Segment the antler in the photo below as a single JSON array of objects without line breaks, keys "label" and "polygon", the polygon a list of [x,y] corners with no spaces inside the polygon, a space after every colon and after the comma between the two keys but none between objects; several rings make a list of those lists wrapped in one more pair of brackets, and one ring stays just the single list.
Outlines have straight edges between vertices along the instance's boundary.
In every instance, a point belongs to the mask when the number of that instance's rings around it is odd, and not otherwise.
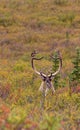
[{"label": "antler", "polygon": [[[58,70],[54,73],[52,73],[48,76],[50,77],[53,77],[60,72],[60,71],[62,67],[62,58],[59,51],[57,52],[58,54],[58,58],[56,58],[60,60],[60,61]],[[55,57],[51,56],[51,58],[55,59]]]},{"label": "antler", "polygon": [[31,53],[32,60],[31,61],[31,62],[33,70],[39,75],[44,76],[42,77],[47,76],[41,72],[37,71],[34,65],[34,60],[39,60],[43,59],[43,57],[37,58],[35,57],[38,52],[34,51]]}]

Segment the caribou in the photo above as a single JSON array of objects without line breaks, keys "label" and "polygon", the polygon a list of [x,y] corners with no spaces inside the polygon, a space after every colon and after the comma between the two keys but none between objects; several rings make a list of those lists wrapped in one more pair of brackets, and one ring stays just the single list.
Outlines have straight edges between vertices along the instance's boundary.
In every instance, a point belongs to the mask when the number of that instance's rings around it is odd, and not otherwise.
[{"label": "caribou", "polygon": [[[39,91],[42,91],[42,93],[45,89],[45,96],[46,96],[49,89],[53,90],[52,91],[52,95],[53,93],[54,95],[55,89],[53,85],[52,80],[60,71],[62,67],[62,58],[59,51],[56,53],[58,53],[58,57],[57,57],[59,60],[59,67],[57,71],[53,73],[52,72],[48,75],[44,74],[46,73],[40,72],[36,69],[36,68],[34,64],[34,61],[43,59],[43,57],[37,58],[36,57],[36,56],[38,52],[37,51],[33,51],[31,54],[31,62],[32,68],[35,72],[36,73],[41,77],[42,81],[41,85],[40,86]],[[51,56],[52,59],[53,57],[53,59],[56,57]]]}]

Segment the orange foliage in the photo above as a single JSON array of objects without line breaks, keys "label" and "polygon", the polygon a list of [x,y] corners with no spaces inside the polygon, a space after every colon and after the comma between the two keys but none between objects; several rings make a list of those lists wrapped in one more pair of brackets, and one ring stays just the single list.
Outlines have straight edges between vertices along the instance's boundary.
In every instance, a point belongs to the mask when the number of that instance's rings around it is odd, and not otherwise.
[{"label": "orange foliage", "polygon": [[80,93],[80,86],[76,86],[78,87],[73,87],[72,90],[73,93]]},{"label": "orange foliage", "polygon": [[[10,112],[10,108],[3,104],[3,105],[0,106],[0,112],[1,110],[0,117],[0,126],[4,125],[5,123],[6,125],[6,120]],[[9,126],[7,123],[7,128]]]},{"label": "orange foliage", "polygon": [[[59,94],[64,93],[69,91],[69,87],[65,87],[63,88],[58,88],[60,89],[56,90],[56,94]],[[76,87],[71,87],[71,92],[74,93],[80,93],[80,86],[74,86]]]}]

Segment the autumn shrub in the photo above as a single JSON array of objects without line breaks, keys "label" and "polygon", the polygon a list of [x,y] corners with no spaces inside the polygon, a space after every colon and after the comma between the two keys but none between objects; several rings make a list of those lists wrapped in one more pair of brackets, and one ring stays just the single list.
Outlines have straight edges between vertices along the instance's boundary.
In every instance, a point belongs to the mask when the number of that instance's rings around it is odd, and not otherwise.
[{"label": "autumn shrub", "polygon": [[18,61],[13,67],[13,71],[19,71],[23,72],[26,68],[26,63],[20,62]]},{"label": "autumn shrub", "polygon": [[9,115],[7,121],[8,119],[8,122],[12,124],[17,125],[22,122],[23,122],[26,117],[26,110],[25,110],[20,107],[17,107],[13,109]]},{"label": "autumn shrub", "polygon": [[10,109],[8,105],[7,106],[4,102],[3,103],[1,99],[0,102],[0,128],[1,130],[4,129],[4,130],[8,128],[6,127],[7,125],[7,119],[10,112]]},{"label": "autumn shrub", "polygon": [[62,94],[55,94],[54,97],[53,96],[51,101],[48,96],[47,103],[48,101],[46,108],[46,110],[50,113],[56,114],[56,113],[61,117],[62,127],[60,128],[64,128],[66,130],[74,127],[75,129],[79,128],[79,114],[78,114],[80,110],[80,106],[79,99],[80,94],[72,94],[72,97],[69,96],[69,93],[66,93],[66,92]]},{"label": "autumn shrub", "polygon": [[64,5],[68,3],[68,0],[54,0],[54,3],[57,5]]},{"label": "autumn shrub", "polygon": [[66,27],[66,25],[71,26],[73,24],[75,17],[76,16],[74,12],[71,12],[68,14],[69,13],[65,14],[66,13],[58,15],[59,22],[60,20],[63,24],[64,22]]},{"label": "autumn shrub", "polygon": [[30,84],[32,77],[32,73],[31,75],[32,71],[30,67],[29,68],[29,63],[21,61],[16,62],[13,66],[12,69],[12,70],[9,74],[7,78],[7,82],[11,82],[10,83],[12,87],[13,88],[24,87],[28,87]]},{"label": "autumn shrub", "polygon": [[46,114],[43,116],[43,119],[40,125],[40,130],[59,130],[60,126],[60,117],[56,116],[50,116]]},{"label": "autumn shrub", "polygon": [[9,95],[10,94],[10,90],[11,88],[9,87],[12,87],[8,84],[4,84],[6,85],[1,85],[0,88],[0,96],[2,99],[6,99]]},{"label": "autumn shrub", "polygon": [[6,8],[2,8],[1,11],[0,24],[0,26],[5,26],[3,27],[12,26],[15,22],[14,20],[13,17],[9,11],[8,9],[6,12]]}]

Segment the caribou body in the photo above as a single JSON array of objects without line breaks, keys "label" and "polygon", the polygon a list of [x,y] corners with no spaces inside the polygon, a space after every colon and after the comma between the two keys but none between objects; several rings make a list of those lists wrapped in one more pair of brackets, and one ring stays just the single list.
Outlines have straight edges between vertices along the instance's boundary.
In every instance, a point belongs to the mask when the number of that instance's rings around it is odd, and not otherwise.
[{"label": "caribou body", "polygon": [[[40,60],[44,58],[43,57],[37,58],[35,57],[37,53],[35,50],[32,54],[31,52],[31,57],[32,57],[31,61],[32,67],[35,72],[36,73],[41,77],[42,81],[42,82],[40,86],[39,90],[43,92],[45,88],[45,96],[46,96],[49,89],[53,90],[52,91],[52,94],[54,94],[55,90],[53,85],[52,80],[60,71],[62,67],[62,59],[60,55],[60,52],[58,51],[59,67],[58,70],[56,72],[52,73],[51,73],[48,75],[47,75],[42,72],[37,71],[34,65],[34,61],[36,60]],[[53,56],[50,57],[55,58]]]}]

